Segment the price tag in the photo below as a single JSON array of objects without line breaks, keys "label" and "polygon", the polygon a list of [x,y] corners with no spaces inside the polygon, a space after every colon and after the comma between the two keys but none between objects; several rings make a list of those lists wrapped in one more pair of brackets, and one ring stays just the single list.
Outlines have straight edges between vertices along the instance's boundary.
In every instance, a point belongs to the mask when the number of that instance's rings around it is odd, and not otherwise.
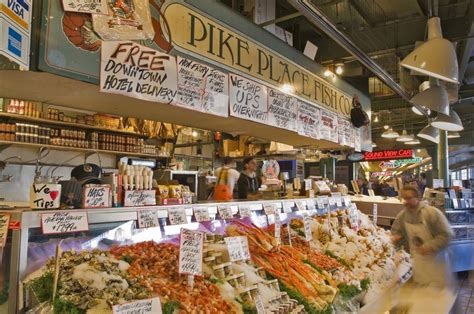
[{"label": "price tag", "polygon": [[375,203],[373,205],[373,222],[376,226],[377,225],[378,215],[378,205],[379,204]]},{"label": "price tag", "polygon": [[0,216],[0,248],[3,248],[5,245],[8,233],[9,224],[10,218],[10,214],[5,213],[1,213]]},{"label": "price tag", "polygon": [[354,207],[356,206],[351,206],[350,215],[350,220],[351,228],[356,231],[359,229],[359,215],[358,210]]},{"label": "price tag", "polygon": [[315,210],[316,208],[316,207],[314,199],[309,199],[306,201],[307,209],[310,210]]},{"label": "price tag", "polygon": [[74,212],[59,212],[45,213],[41,214],[41,222],[43,234],[56,234],[76,232],[85,231],[89,231],[87,212]]},{"label": "price tag", "polygon": [[196,275],[202,275],[202,270],[203,252],[204,234],[201,232],[195,231],[182,228],[180,235],[180,241],[179,264],[179,274]]},{"label": "price tag", "polygon": [[138,213],[138,221],[139,229],[146,228],[158,227],[159,225],[158,212],[155,210],[139,210]]},{"label": "price tag", "polygon": [[275,208],[274,204],[268,204],[268,203],[263,205],[263,209],[266,215],[268,216],[270,215],[274,215],[275,213]]},{"label": "price tag", "polygon": [[291,213],[292,211],[292,203],[290,202],[283,202],[283,212],[286,213]]},{"label": "price tag", "polygon": [[175,207],[177,208],[169,208],[168,211],[168,217],[171,224],[172,225],[186,224],[188,223],[185,208],[179,207]]},{"label": "price tag", "polygon": [[329,197],[328,199],[329,205],[330,207],[334,207],[336,204],[335,199],[333,197]]},{"label": "price tag", "polygon": [[112,192],[111,191],[110,185],[107,184],[103,185],[99,185],[92,184],[88,185],[85,185],[83,189],[83,208],[102,208],[111,207]]},{"label": "price tag", "polygon": [[250,217],[252,216],[250,206],[248,205],[239,205],[239,213],[240,217]]},{"label": "price tag", "polygon": [[351,203],[351,198],[348,196],[347,196],[343,198],[344,200],[345,206],[349,206]]},{"label": "price tag", "polygon": [[157,296],[153,298],[141,300],[120,304],[114,305],[112,309],[114,314],[134,314],[138,313],[142,314],[151,313],[149,314],[158,313],[162,313],[162,310],[160,300]]},{"label": "price tag", "polygon": [[225,240],[227,247],[230,261],[233,262],[250,259],[250,257],[247,237],[243,236],[237,236],[235,237],[227,237],[223,239]]},{"label": "price tag", "polygon": [[206,207],[197,207],[193,209],[196,220],[198,222],[210,221],[211,220],[210,218],[209,209]]},{"label": "price tag", "polygon": [[228,219],[232,219],[233,217],[232,210],[230,206],[224,205],[222,207],[222,205],[218,207],[219,214],[220,218],[225,220]]},{"label": "price tag", "polygon": [[304,201],[296,201],[295,203],[298,210],[298,211],[302,211],[306,210],[306,205],[302,202]]},{"label": "price tag", "polygon": [[260,295],[257,295],[255,298],[255,305],[257,312],[257,314],[266,314],[265,309],[263,301]]},{"label": "price tag", "polygon": [[339,208],[343,206],[342,203],[342,199],[343,198],[339,197],[334,198],[336,199],[336,206]]},{"label": "price tag", "polygon": [[324,207],[324,203],[322,198],[317,198],[316,200],[318,209],[323,209]]},{"label": "price tag", "polygon": [[281,237],[281,225],[280,216],[277,212],[275,215],[275,238],[277,239],[278,243],[280,243]]},{"label": "price tag", "polygon": [[311,225],[310,223],[312,218],[311,217],[311,216],[305,213],[303,216],[304,226],[305,236],[305,240],[308,242],[312,240],[312,234]]}]

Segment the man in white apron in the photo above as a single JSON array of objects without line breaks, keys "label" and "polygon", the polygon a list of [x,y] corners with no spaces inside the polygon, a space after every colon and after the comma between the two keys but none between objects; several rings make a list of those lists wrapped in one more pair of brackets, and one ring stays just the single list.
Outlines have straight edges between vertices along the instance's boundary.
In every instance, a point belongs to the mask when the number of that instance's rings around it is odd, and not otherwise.
[{"label": "man in white apron", "polygon": [[445,215],[439,210],[421,202],[421,196],[418,188],[407,186],[402,189],[401,194],[405,207],[403,211],[398,214],[392,226],[392,233],[394,242],[400,242],[404,243],[405,249],[409,251],[412,257],[413,263],[413,280],[416,284],[441,288],[451,288],[453,283],[452,274],[449,268],[447,249],[450,240],[453,234]]}]

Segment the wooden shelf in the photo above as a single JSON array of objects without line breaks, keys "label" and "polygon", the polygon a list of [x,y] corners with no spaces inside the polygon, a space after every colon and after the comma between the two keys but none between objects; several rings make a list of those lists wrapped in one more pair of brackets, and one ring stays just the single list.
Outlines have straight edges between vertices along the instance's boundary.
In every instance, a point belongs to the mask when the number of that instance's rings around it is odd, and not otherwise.
[{"label": "wooden shelf", "polygon": [[108,154],[122,156],[129,156],[142,157],[153,158],[158,159],[169,158],[169,157],[150,154],[135,153],[129,152],[123,152],[106,150],[85,148],[80,148],[64,146],[32,143],[17,142],[9,141],[0,141],[0,146],[9,145],[17,146],[22,147],[27,147],[36,148],[45,147],[56,150],[65,151],[74,151],[87,153],[89,152],[91,153],[96,152],[104,154]]},{"label": "wooden shelf", "polygon": [[15,114],[10,113],[0,112],[0,117],[8,118],[16,120],[34,122],[60,126],[66,126],[74,128],[87,129],[105,132],[119,133],[120,134],[135,136],[144,136],[138,133],[124,130],[113,129],[97,126],[75,123],[53,120],[42,118],[30,117],[30,116]]}]

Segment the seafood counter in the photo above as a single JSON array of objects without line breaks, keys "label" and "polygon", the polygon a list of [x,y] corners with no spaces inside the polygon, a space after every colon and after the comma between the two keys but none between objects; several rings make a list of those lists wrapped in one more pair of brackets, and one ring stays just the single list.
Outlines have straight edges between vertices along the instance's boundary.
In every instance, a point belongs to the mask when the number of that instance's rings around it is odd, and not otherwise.
[{"label": "seafood counter", "polygon": [[[320,215],[315,211],[296,211],[265,216],[253,213],[251,217],[228,219],[152,228],[163,235],[151,241],[125,241],[89,250],[68,249],[55,257],[51,256],[40,268],[28,274],[22,282],[23,307],[33,313],[117,313],[117,305],[158,298],[162,313],[263,313],[322,313],[355,312],[365,305],[377,299],[382,293],[406,280],[412,270],[408,253],[394,249],[387,231],[374,225],[368,217],[353,208],[330,211]],[[180,273],[180,232],[165,232],[170,227],[177,229],[185,228],[202,235],[202,256],[200,273],[194,276]],[[227,239],[235,237],[243,239],[240,247],[245,253],[237,261]]]}]

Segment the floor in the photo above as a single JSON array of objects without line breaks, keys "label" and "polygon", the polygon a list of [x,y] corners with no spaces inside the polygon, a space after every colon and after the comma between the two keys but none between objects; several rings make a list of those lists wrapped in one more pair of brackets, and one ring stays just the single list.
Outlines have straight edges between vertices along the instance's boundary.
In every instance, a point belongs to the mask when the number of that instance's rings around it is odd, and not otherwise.
[{"label": "floor", "polygon": [[458,275],[459,283],[459,289],[457,298],[453,309],[450,314],[474,314],[474,272],[469,273],[461,273]]}]

